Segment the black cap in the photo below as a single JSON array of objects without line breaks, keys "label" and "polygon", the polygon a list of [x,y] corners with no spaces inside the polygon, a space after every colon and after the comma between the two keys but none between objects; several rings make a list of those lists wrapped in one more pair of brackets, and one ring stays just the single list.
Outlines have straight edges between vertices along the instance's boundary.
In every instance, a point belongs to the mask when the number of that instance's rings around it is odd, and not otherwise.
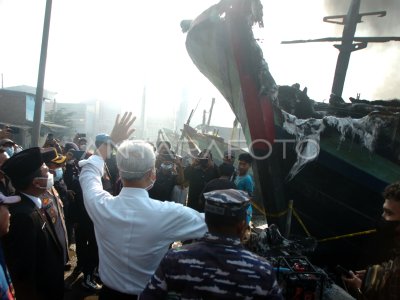
[{"label": "black cap", "polygon": [[[23,178],[28,176],[32,174],[36,171],[40,169],[44,162],[41,149],[38,147],[34,147],[22,151],[13,155],[12,157],[5,161],[1,168],[2,172],[6,174],[12,181],[19,178]],[[43,154],[49,156],[54,155],[53,160],[56,156],[54,147],[52,152]]]}]

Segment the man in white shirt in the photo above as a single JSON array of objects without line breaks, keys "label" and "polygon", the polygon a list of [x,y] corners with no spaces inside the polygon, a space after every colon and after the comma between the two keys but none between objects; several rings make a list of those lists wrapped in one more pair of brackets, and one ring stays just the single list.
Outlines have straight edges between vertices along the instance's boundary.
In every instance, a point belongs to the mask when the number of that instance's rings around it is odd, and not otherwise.
[{"label": "man in white shirt", "polygon": [[155,156],[152,147],[146,142],[127,140],[134,130],[130,128],[135,120],[130,113],[125,113],[120,122],[119,115],[109,139],[114,145],[124,141],[118,148],[116,159],[121,179],[124,186],[119,195],[114,197],[102,189],[101,178],[104,168],[104,161],[110,153],[110,143],[105,142],[98,147],[98,155],[93,155],[88,159],[80,162],[81,167],[80,180],[86,209],[94,224],[99,252],[99,271],[103,286],[99,299],[134,299],[142,291],[172,242],[180,240],[199,238],[207,231],[203,215],[191,209],[172,202],[163,202],[149,198],[147,190],[151,188],[155,180]]}]

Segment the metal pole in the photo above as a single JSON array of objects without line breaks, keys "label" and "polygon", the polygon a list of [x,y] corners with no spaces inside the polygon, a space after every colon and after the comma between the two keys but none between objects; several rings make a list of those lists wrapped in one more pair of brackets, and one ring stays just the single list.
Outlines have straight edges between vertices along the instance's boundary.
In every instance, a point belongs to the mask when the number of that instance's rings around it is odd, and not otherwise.
[{"label": "metal pole", "polygon": [[39,142],[40,131],[41,123],[41,117],[43,97],[43,93],[45,73],[47,53],[48,42],[50,23],[51,14],[52,0],[46,0],[46,5],[44,22],[43,29],[41,51],[38,76],[36,92],[35,106],[34,113],[34,118],[32,132],[31,147],[38,146]]}]

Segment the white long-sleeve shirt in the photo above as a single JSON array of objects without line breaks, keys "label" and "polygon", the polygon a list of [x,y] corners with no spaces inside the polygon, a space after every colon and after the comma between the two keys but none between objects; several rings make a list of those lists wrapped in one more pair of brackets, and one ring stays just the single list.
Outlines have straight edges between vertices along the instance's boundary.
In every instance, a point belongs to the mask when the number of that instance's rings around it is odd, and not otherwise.
[{"label": "white long-sleeve shirt", "polygon": [[123,293],[138,295],[143,290],[151,276],[158,266],[162,258],[167,251],[170,244],[175,241],[202,237],[207,230],[203,214],[177,203],[169,202],[163,202],[149,198],[148,193],[145,189],[133,188],[123,188],[119,195],[115,197],[103,190],[101,181],[104,165],[104,160],[100,156],[94,155],[88,159],[80,162],[82,169],[80,175],[80,182],[83,193],[85,207],[94,224],[99,254],[99,270],[101,279],[106,286]]}]

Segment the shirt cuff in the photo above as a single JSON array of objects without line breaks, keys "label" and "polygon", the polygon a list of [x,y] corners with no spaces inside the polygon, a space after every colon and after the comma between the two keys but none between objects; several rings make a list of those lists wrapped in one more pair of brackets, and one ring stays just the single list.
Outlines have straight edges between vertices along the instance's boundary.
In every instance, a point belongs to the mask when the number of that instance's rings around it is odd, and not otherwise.
[{"label": "shirt cuff", "polygon": [[104,161],[102,157],[98,155],[93,155],[88,158],[89,159],[79,161],[79,165],[81,168],[88,164],[93,165],[100,173],[102,177],[104,174]]}]

